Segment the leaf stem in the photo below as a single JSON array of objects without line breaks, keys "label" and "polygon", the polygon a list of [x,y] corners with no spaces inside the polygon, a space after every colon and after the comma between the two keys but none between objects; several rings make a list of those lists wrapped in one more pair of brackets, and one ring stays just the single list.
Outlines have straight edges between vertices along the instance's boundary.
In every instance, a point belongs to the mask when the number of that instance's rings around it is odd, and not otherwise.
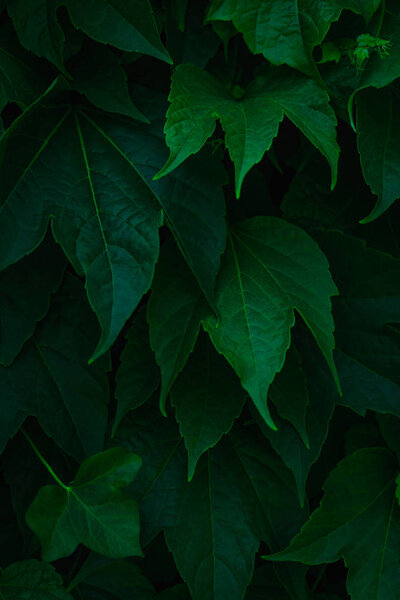
[{"label": "leaf stem", "polygon": [[383,24],[383,21],[386,8],[386,0],[382,0],[381,10],[380,13],[376,35],[375,37],[379,37],[380,35]]},{"label": "leaf stem", "polygon": [[39,459],[43,464],[57,483],[65,490],[69,492],[70,488],[61,481],[47,461],[44,458],[31,438],[25,430],[21,428],[22,433],[28,442]]}]

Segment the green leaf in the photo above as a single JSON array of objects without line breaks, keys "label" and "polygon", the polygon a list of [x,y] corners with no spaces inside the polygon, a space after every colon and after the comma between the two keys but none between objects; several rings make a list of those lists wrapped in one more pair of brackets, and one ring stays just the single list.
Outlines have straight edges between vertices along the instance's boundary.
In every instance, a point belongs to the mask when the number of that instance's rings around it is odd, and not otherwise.
[{"label": "green leaf", "polygon": [[269,397],[276,407],[280,417],[290,422],[297,431],[302,439],[306,447],[310,448],[306,424],[306,419],[307,409],[309,405],[309,392],[307,386],[307,381],[303,370],[301,366],[301,356],[296,348],[293,344],[287,352],[284,365],[282,369],[276,376],[269,389]]},{"label": "green leaf", "polygon": [[63,51],[65,38],[63,30],[58,23],[56,11],[58,7],[62,4],[62,0],[10,0],[7,4],[7,9],[8,13],[11,18],[21,44],[28,50],[40,57],[44,57],[57,66],[61,71],[65,71],[64,66]]},{"label": "green leaf", "polygon": [[116,373],[116,398],[118,402],[113,427],[113,436],[121,421],[127,412],[136,408],[146,402],[159,386],[160,376],[154,355],[149,344],[149,332],[145,317],[145,309],[141,308],[134,317],[126,338],[127,342],[121,355],[121,363]]},{"label": "green leaf", "polygon": [[2,111],[8,102],[14,102],[23,108],[34,102],[43,90],[46,89],[48,80],[46,72],[38,69],[38,64],[31,56],[20,47],[14,31],[9,22],[5,22],[0,25],[0,111]]},{"label": "green leaf", "polygon": [[[127,160],[98,129],[95,122],[87,119],[84,113],[73,112],[69,109],[46,109],[40,103],[17,121],[8,136],[3,136],[0,152],[10,153],[10,157],[2,164],[4,179],[0,201],[0,231],[5,233],[1,245],[3,265],[11,264],[39,244],[45,232],[51,214],[53,219],[52,227],[54,235],[78,273],[86,275],[86,287],[89,300],[99,319],[102,329],[101,337],[91,359],[95,359],[108,350],[143,295],[150,286],[158,253],[158,228],[161,223],[161,214],[153,194],[141,177]],[[17,147],[24,147],[15,164],[14,153]],[[27,199],[25,189],[34,189]],[[14,215],[19,212],[20,216],[16,224]],[[35,202],[30,202],[32,193],[35,193]],[[37,118],[46,120],[45,126]],[[69,161],[62,160],[67,154]]]},{"label": "green leaf", "polygon": [[277,577],[272,566],[273,565],[266,565],[256,569],[251,583],[246,593],[245,600],[263,600],[269,597],[275,600],[289,600],[291,598]]},{"label": "green leaf", "polygon": [[236,195],[239,197],[243,179],[252,166],[260,161],[278,133],[279,124],[285,115],[303,132],[328,160],[332,173],[332,187],[336,181],[339,150],[336,141],[336,118],[328,103],[329,97],[316,83],[300,74],[276,71],[266,77],[259,78],[249,86],[242,100],[238,101],[210,74],[192,65],[181,65],[174,72],[169,99],[171,103],[167,113],[167,120],[165,128],[166,142],[170,149],[170,157],[156,177],[161,177],[174,169],[189,156],[197,152],[214,132],[216,119],[220,118],[225,134],[225,142],[235,166]]},{"label": "green leaf", "polygon": [[171,526],[175,522],[179,508],[179,504],[182,494],[181,490],[187,481],[187,455],[175,419],[162,417],[160,413],[156,408],[156,403],[150,401],[143,406],[126,416],[119,428],[114,442],[140,455],[143,460],[143,465],[130,489],[140,505],[141,531],[141,541],[143,547],[147,546],[163,528]]},{"label": "green leaf", "polygon": [[239,382],[224,358],[218,355],[205,335],[201,335],[191,356],[184,370],[175,382],[171,392],[172,403],[175,407],[177,420],[188,451],[188,477],[190,481],[193,477],[197,462],[201,455],[208,449],[216,445],[223,435],[231,430],[234,421],[240,414],[244,404],[245,396]]},{"label": "green leaf", "polygon": [[365,179],[378,199],[372,212],[362,222],[367,223],[377,218],[390,207],[392,203],[400,197],[400,173],[399,162],[400,120],[396,111],[397,101],[396,90],[391,87],[387,87],[382,90],[376,90],[372,88],[361,91],[357,96],[356,102],[357,106],[357,144],[361,159],[361,163]]},{"label": "green leaf", "polygon": [[103,110],[124,115],[144,122],[148,122],[147,118],[139,111],[133,103],[129,92],[126,72],[121,65],[119,60],[112,50],[99,44],[86,44],[83,52],[73,58],[68,67],[73,79],[72,85],[76,90],[85,95],[94,105]]},{"label": "green leaf", "polygon": [[2,599],[7,600],[72,600],[72,596],[63,588],[61,576],[57,573],[52,565],[32,559],[14,563],[5,569],[0,576],[0,595]]},{"label": "green leaf", "polygon": [[108,386],[106,372],[108,365],[107,356],[90,367],[87,363],[93,348],[93,342],[98,330],[95,319],[86,300],[83,287],[77,278],[68,273],[63,285],[54,299],[48,316],[38,326],[32,339],[25,346],[11,366],[0,368],[1,407],[0,436],[0,449],[3,450],[9,438],[17,432],[27,416],[36,416],[44,429],[65,451],[79,459],[102,450],[107,419]]},{"label": "green leaf", "polygon": [[82,567],[69,585],[69,590],[75,589],[79,592],[80,596],[86,600],[132,600],[132,597],[140,598],[140,600],[154,600],[154,590],[152,585],[143,575],[138,565],[132,563],[125,560],[113,560],[91,553]]},{"label": "green leaf", "polygon": [[325,495],[319,508],[315,510],[303,528],[286,549],[266,558],[273,560],[299,560],[307,564],[319,564],[323,562],[333,562],[342,557],[349,568],[347,583],[347,589],[353,600],[395,600],[400,583],[399,568],[400,529],[399,508],[395,502],[395,480],[398,470],[397,462],[389,451],[383,448],[367,448],[358,451],[341,461],[329,476],[324,486]]},{"label": "green leaf", "polygon": [[124,489],[135,477],[141,465],[141,459],[136,455],[129,452],[122,448],[112,448],[85,460],[80,467],[73,482],[68,486],[54,485],[42,487],[26,513],[26,518],[29,525],[40,539],[43,559],[50,562],[72,554],[80,542],[91,549],[111,558],[120,558],[133,555],[141,555],[139,540],[139,518],[137,504]]},{"label": "green leaf", "polygon": [[336,340],[337,348],[335,356],[343,391],[340,403],[351,408],[363,416],[368,409],[400,416],[399,407],[399,384],[400,332],[390,324],[400,322],[399,303],[399,286],[400,260],[394,258],[390,255],[367,247],[364,241],[335,232],[320,232],[315,234],[319,244],[328,257],[335,280],[339,288],[341,296],[334,301],[334,312],[336,327]]},{"label": "green leaf", "polygon": [[[307,407],[305,418],[305,425],[309,443],[309,447],[305,446],[304,441],[292,423],[278,415],[274,416],[274,421],[277,426],[277,431],[274,431],[263,422],[258,420],[259,425],[263,433],[269,440],[273,448],[293,473],[296,482],[298,496],[302,506],[306,500],[306,485],[311,467],[317,461],[326,438],[330,421],[339,396],[330,372],[325,362],[316,352],[315,345],[306,338],[297,336],[295,340],[299,342],[298,348],[302,359],[302,387],[305,379],[308,392],[309,403]],[[283,371],[276,377],[285,376],[285,365]],[[275,384],[275,380],[271,386],[270,392]],[[323,390],[323,400],[321,396],[321,390]]]},{"label": "green leaf", "polygon": [[169,55],[161,42],[149,0],[133,0],[127,4],[124,0],[88,0],[83,4],[78,0],[63,0],[63,4],[67,6],[73,24],[94,39],[105,44],[111,44],[122,50],[146,54],[167,62],[171,62]]},{"label": "green leaf", "polygon": [[319,77],[312,55],[313,49],[324,40],[332,22],[338,19],[344,7],[363,15],[368,21],[379,5],[380,0],[317,0],[280,0],[272,2],[268,0],[214,0],[210,8],[207,19],[212,20],[232,20],[238,31],[242,33],[249,48],[255,54],[261,53],[268,60],[277,65],[286,64],[314,77]]},{"label": "green leaf", "polygon": [[182,369],[192,351],[198,335],[201,321],[208,311],[200,289],[180,254],[171,240],[164,245],[154,278],[150,297],[147,308],[147,318],[150,328],[150,342],[161,370],[161,381],[160,404],[161,411],[165,414],[165,405],[171,386]]},{"label": "green leaf", "polygon": [[[56,246],[45,242],[34,253],[0,273],[0,363],[4,366],[9,366],[17,356],[26,340],[30,338],[34,331],[36,324],[46,315],[49,308],[51,295],[58,289],[64,272],[65,262],[61,253]],[[52,258],[49,262],[50,252]]]},{"label": "green leaf", "polygon": [[255,405],[267,424],[274,428],[266,401],[268,389],[276,373],[281,370],[290,341],[290,330],[294,323],[294,308],[298,311],[310,329],[327,361],[335,378],[337,377],[332,355],[334,344],[330,296],[336,294],[336,288],[330,275],[326,258],[311,238],[302,230],[280,219],[272,217],[260,217],[243,221],[233,230],[217,284],[217,306],[220,316],[218,324],[210,317],[204,322],[215,346],[227,359],[241,379],[243,387],[248,391]]}]

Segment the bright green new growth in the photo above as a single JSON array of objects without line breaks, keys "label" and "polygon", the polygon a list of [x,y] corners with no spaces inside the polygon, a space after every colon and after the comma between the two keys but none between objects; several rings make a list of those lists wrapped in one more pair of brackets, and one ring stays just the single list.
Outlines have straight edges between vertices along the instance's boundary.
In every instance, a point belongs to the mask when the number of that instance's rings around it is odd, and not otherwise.
[{"label": "bright green new growth", "polygon": [[333,112],[328,103],[328,96],[317,84],[303,76],[288,72],[274,72],[253,82],[246,91],[242,99],[236,100],[214,77],[198,68],[188,65],[182,65],[176,69],[172,81],[171,92],[169,98],[171,105],[168,110],[165,131],[167,144],[170,148],[170,156],[166,164],[157,174],[156,178],[166,175],[174,169],[191,155],[199,151],[214,131],[216,119],[220,119],[222,127],[225,132],[225,142],[235,166],[235,178],[236,196],[239,198],[244,177],[254,164],[259,162],[277,135],[280,122],[286,116],[303,132],[328,160],[332,173],[332,188],[336,183],[339,149],[336,142],[336,120]]}]

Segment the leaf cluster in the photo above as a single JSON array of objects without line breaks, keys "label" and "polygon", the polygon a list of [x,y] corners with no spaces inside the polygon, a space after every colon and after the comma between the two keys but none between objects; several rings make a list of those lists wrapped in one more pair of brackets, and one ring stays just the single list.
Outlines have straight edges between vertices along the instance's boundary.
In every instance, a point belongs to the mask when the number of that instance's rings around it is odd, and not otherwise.
[{"label": "leaf cluster", "polygon": [[0,0],[0,450],[1,456],[0,599],[19,600],[400,600],[400,203],[400,5],[389,0]]}]

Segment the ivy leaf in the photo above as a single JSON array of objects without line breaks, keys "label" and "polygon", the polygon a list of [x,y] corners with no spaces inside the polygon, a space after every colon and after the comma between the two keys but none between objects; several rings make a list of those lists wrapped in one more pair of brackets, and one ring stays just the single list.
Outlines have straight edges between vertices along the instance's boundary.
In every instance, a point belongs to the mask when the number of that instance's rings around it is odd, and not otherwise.
[{"label": "ivy leaf", "polygon": [[147,318],[150,328],[150,342],[161,370],[161,382],[160,405],[161,410],[165,415],[165,407],[166,399],[173,383],[185,364],[192,351],[198,335],[201,321],[208,311],[200,289],[177,249],[173,243],[169,242],[164,245],[154,278],[150,297],[147,307]]},{"label": "ivy leaf", "polygon": [[133,596],[145,600],[154,600],[154,588],[148,580],[142,573],[138,565],[132,563],[125,560],[111,560],[91,552],[85,563],[71,582],[69,586],[69,590],[76,589],[80,596],[88,600],[120,600],[131,600]]},{"label": "ivy leaf", "polygon": [[392,203],[400,197],[400,173],[399,162],[400,120],[396,111],[397,97],[395,91],[392,87],[387,87],[381,90],[371,88],[361,91],[357,96],[357,144],[361,159],[361,163],[365,179],[378,199],[372,212],[360,222],[367,223],[377,218],[390,207]]},{"label": "ivy leaf", "polygon": [[125,51],[136,52],[149,55],[169,63],[171,60],[167,51],[161,42],[149,0],[134,0],[128,4],[122,0],[87,0],[84,5],[78,0],[63,0],[63,4],[67,6],[72,21],[75,27],[82,30],[93,39],[106,44],[111,44]]},{"label": "ivy leaf", "polygon": [[216,353],[206,335],[201,335],[191,356],[184,370],[175,382],[171,392],[172,403],[175,407],[177,420],[188,451],[188,479],[192,479],[199,458],[208,449],[216,445],[223,435],[231,430],[234,421],[240,414],[244,404],[245,396],[243,390],[231,369],[224,359]]},{"label": "ivy leaf", "polygon": [[62,0],[12,0],[7,3],[7,10],[10,17],[11,18],[21,44],[28,50],[40,57],[44,57],[57,66],[61,71],[65,71],[63,56],[63,50],[65,38],[63,30],[57,20],[57,8],[62,4]]},{"label": "ivy leaf", "polygon": [[54,299],[48,316],[39,324],[32,339],[28,341],[12,365],[0,368],[1,407],[0,436],[0,447],[2,451],[9,439],[17,432],[27,416],[36,416],[44,429],[65,451],[79,459],[102,450],[107,420],[108,383],[106,373],[109,364],[106,356],[90,367],[87,363],[92,350],[93,338],[98,330],[95,319],[87,303],[83,288],[78,279],[68,273],[63,285]]},{"label": "ivy leaf", "polygon": [[72,596],[63,588],[61,576],[57,573],[52,565],[32,559],[26,560],[14,563],[5,569],[0,576],[0,594],[2,599],[7,600],[24,600],[28,599],[37,600],[72,600]]},{"label": "ivy leaf", "polygon": [[126,337],[127,342],[121,355],[121,363],[116,374],[116,398],[118,402],[113,427],[113,436],[121,421],[127,412],[138,407],[146,402],[159,386],[160,380],[160,374],[152,351],[149,344],[149,334],[145,316],[145,310],[143,306],[134,317]]},{"label": "ivy leaf", "polygon": [[349,568],[347,583],[347,589],[353,600],[395,600],[400,582],[399,570],[400,520],[399,509],[395,501],[395,481],[398,471],[397,461],[386,448],[364,448],[342,460],[329,476],[324,486],[325,495],[319,508],[315,510],[299,534],[295,536],[287,549],[267,557],[271,560],[294,560],[310,564],[331,563],[342,557]]},{"label": "ivy leaf", "polygon": [[137,504],[124,489],[135,477],[141,465],[141,459],[136,455],[129,452],[122,448],[112,448],[85,460],[80,467],[73,482],[68,487],[58,480],[59,485],[42,486],[26,514],[27,522],[41,541],[43,560],[52,561],[72,554],[80,542],[91,549],[111,558],[118,558],[142,554],[139,543],[139,518]]},{"label": "ivy leaf", "polygon": [[147,118],[138,110],[132,101],[128,87],[127,76],[117,56],[110,49],[99,44],[86,44],[84,52],[74,57],[68,66],[70,72],[73,77],[73,87],[88,98],[94,105],[106,111],[121,114],[144,122],[148,122]]},{"label": "ivy leaf", "polygon": [[[61,253],[56,246],[49,243],[43,243],[36,252],[0,273],[0,363],[4,366],[9,366],[19,353],[23,345],[33,334],[36,324],[46,315],[49,308],[51,295],[58,289],[64,272],[65,262]],[[47,260],[50,252],[52,253],[52,261]]]},{"label": "ivy leaf", "polygon": [[276,373],[282,368],[287,350],[290,344],[290,330],[294,323],[294,308],[298,311],[309,327],[328,363],[335,378],[337,377],[332,355],[334,345],[330,295],[336,294],[336,288],[330,275],[326,258],[313,241],[304,231],[279,219],[272,217],[256,217],[242,222],[232,232],[218,281],[216,295],[220,321],[216,324],[214,319],[210,317],[205,321],[205,327],[218,351],[224,355],[237,373],[261,415],[268,425],[275,429],[266,401],[268,389]]},{"label": "ivy leaf", "polygon": [[[95,359],[108,350],[151,282],[158,253],[158,228],[161,223],[161,213],[153,194],[140,176],[120,153],[82,113],[73,112],[69,109],[47,109],[39,103],[18,121],[7,136],[3,136],[0,151],[10,153],[10,158],[2,163],[4,179],[0,212],[0,229],[4,234],[2,249],[3,266],[13,263],[41,242],[52,214],[54,235],[78,273],[86,275],[86,287],[90,303],[98,316],[102,329],[101,337],[91,359]],[[35,191],[36,202],[28,201],[25,192],[28,186]],[[24,147],[16,163],[13,157],[15,145]],[[21,216],[15,223],[15,212]],[[62,160],[65,155],[69,157],[68,161]]]},{"label": "ivy leaf", "polygon": [[336,141],[336,119],[328,101],[328,96],[316,83],[300,74],[276,71],[268,76],[257,79],[248,88],[242,100],[238,101],[212,75],[193,65],[180,65],[174,72],[169,99],[171,103],[167,113],[167,120],[165,128],[166,142],[170,149],[170,158],[156,176],[158,178],[172,171],[189,156],[197,152],[214,132],[216,120],[219,117],[226,135],[225,142],[235,166],[236,195],[239,197],[243,179],[251,167],[262,159],[265,152],[270,149],[273,140],[278,132],[279,124],[285,115],[303,132],[328,160],[332,173],[332,187],[336,181],[339,150]]}]

